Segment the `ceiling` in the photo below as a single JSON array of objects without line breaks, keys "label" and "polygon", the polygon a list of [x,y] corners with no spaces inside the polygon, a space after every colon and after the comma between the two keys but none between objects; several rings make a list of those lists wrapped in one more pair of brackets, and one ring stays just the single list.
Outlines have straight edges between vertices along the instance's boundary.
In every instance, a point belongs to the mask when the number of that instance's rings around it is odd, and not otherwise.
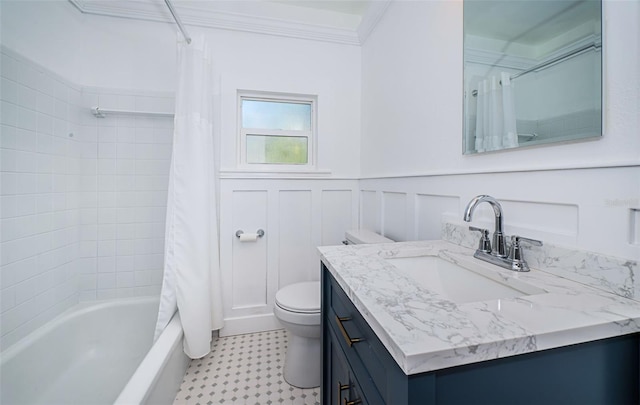
[{"label": "ceiling", "polygon": [[286,4],[295,6],[321,10],[326,10],[341,13],[356,15],[362,17],[373,0],[264,0],[267,1]]},{"label": "ceiling", "polygon": [[601,6],[599,1],[571,0],[554,1],[536,0],[476,0],[465,2],[464,17],[464,24],[465,34],[501,40],[507,42],[515,42],[527,45],[534,45],[548,41],[565,33],[585,23],[598,21]]},{"label": "ceiling", "polygon": [[[186,28],[195,26],[253,32],[356,45],[361,45],[385,11],[391,0],[170,0]],[[81,12],[87,14],[165,22],[174,22],[164,0],[67,0]]]}]

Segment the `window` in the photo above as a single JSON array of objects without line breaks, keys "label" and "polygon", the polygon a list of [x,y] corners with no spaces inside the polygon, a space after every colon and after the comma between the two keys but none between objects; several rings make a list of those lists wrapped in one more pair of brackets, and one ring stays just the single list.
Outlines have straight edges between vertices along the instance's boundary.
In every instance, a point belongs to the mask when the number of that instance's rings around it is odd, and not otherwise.
[{"label": "window", "polygon": [[308,169],[314,167],[315,115],[315,98],[304,96],[300,96],[273,94],[258,94],[241,93],[239,97],[239,116],[240,137],[239,160],[241,166],[264,170],[297,169]]}]

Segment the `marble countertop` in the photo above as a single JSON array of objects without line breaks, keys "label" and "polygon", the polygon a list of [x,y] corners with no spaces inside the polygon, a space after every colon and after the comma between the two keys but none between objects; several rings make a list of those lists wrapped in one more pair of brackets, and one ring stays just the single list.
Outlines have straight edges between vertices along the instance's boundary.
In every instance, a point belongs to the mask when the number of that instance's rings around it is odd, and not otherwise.
[{"label": "marble countertop", "polygon": [[[402,369],[408,375],[606,338],[632,333],[640,331],[640,302],[625,298],[534,268],[529,273],[519,273],[497,267],[473,258],[473,250],[444,241],[422,241],[382,244],[319,247],[319,251],[323,262]],[[437,256],[465,267],[475,266],[484,271],[492,271],[506,284],[523,283],[544,290],[540,293],[512,298],[463,303],[454,303],[435,292],[420,286],[385,259],[416,256]]]}]

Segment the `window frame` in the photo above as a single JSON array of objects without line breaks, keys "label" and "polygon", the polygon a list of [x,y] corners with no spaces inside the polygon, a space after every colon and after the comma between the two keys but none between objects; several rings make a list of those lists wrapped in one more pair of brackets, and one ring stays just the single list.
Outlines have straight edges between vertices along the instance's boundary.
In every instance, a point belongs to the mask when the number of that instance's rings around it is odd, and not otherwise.
[{"label": "window frame", "polygon": [[[317,123],[317,96],[300,94],[251,91],[238,91],[237,100],[237,110],[238,144],[237,157],[238,167],[244,170],[270,172],[302,172],[315,171],[316,167]],[[278,130],[259,128],[243,128],[243,112],[242,108],[243,100],[289,103],[310,105],[311,111],[310,116],[311,122],[309,131],[295,130]],[[248,163],[247,158],[247,135],[266,136],[299,137],[307,137],[307,164],[278,163]]]}]

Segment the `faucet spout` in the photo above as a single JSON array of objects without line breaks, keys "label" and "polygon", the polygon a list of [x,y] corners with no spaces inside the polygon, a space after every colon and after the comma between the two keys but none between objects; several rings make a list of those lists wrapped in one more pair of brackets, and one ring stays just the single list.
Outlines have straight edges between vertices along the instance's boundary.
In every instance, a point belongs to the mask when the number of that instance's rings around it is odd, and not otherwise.
[{"label": "faucet spout", "polygon": [[491,205],[495,215],[495,226],[493,238],[493,249],[491,253],[492,255],[500,257],[507,257],[506,244],[503,231],[503,217],[502,208],[499,202],[494,197],[487,195],[479,195],[475,197],[467,204],[463,218],[465,222],[471,222],[472,216],[475,209],[480,203],[485,202]]}]

